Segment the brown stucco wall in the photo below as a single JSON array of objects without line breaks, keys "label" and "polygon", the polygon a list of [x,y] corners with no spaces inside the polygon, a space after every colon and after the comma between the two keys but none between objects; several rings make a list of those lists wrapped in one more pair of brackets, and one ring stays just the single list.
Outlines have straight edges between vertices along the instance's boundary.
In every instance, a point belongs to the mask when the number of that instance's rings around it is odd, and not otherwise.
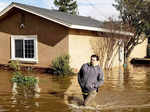
[{"label": "brown stucco wall", "polygon": [[[95,42],[94,44],[96,38],[106,38],[105,35],[101,34],[97,35],[97,32],[81,30],[76,30],[70,29],[69,32],[69,53],[71,58],[70,63],[71,67],[75,69],[77,71],[79,70],[82,65],[83,64],[89,62],[90,62],[90,57],[93,53],[94,55],[94,51],[93,47],[95,46]],[[114,60],[112,64],[112,66],[113,68],[118,67],[122,65],[124,60],[124,57],[120,57],[123,59],[121,60],[123,61],[119,62],[119,53],[117,49],[115,50],[113,55],[115,55],[113,60]],[[100,44],[104,41],[100,41],[102,42],[98,44]]]},{"label": "brown stucco wall", "polygon": [[89,62],[90,62],[90,57],[93,53],[94,52],[91,45],[91,39],[93,39],[95,37],[93,32],[81,30],[69,30],[69,53],[71,58],[70,63],[71,67],[72,67],[78,71],[82,64]]},{"label": "brown stucco wall", "polygon": [[[5,16],[0,18],[0,64],[8,64],[9,61],[11,57],[11,45],[10,40],[11,42],[11,35],[37,35],[38,43],[38,58],[39,62],[33,66],[48,67],[50,64],[52,59],[53,59],[57,56],[68,53],[68,29],[63,26],[45,19],[29,13],[22,11],[18,9],[13,9]],[[25,26],[23,29],[20,29],[19,24],[20,26],[21,22],[24,22]],[[24,16],[21,15],[23,14]]]},{"label": "brown stucco wall", "polygon": [[[96,35],[96,32],[81,30],[76,30],[70,29],[69,32],[69,53],[71,57],[70,64],[70,65],[78,71],[80,69],[81,65],[90,61],[90,57],[94,52],[93,47],[91,43],[92,41],[98,37],[99,38],[106,38],[105,35],[99,36]],[[123,67],[124,59],[124,45],[120,46],[120,50],[119,51],[119,46],[117,42],[115,47],[113,55],[111,59],[113,59],[112,64],[112,68],[114,69],[116,68],[117,70]],[[147,38],[143,43],[136,46],[133,50],[129,58],[129,61],[134,58],[144,58],[146,56],[147,42]],[[118,39],[117,35],[116,38],[117,39]],[[123,39],[127,38],[125,37],[126,38],[121,38]]]}]

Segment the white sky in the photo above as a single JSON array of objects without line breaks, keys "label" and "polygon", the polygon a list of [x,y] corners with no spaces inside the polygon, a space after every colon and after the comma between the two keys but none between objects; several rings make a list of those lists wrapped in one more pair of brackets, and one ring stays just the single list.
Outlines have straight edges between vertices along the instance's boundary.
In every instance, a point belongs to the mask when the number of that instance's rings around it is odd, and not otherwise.
[{"label": "white sky", "polygon": [[[110,17],[117,18],[119,14],[112,5],[114,2],[114,0],[77,0],[78,4],[78,6],[79,14],[85,16],[89,16],[96,19],[103,21],[108,19]],[[55,0],[0,0],[0,11],[2,10],[12,2],[16,2],[26,4],[32,5],[44,8],[48,8],[51,9],[51,8],[55,8],[54,4],[53,6],[53,1]]]}]

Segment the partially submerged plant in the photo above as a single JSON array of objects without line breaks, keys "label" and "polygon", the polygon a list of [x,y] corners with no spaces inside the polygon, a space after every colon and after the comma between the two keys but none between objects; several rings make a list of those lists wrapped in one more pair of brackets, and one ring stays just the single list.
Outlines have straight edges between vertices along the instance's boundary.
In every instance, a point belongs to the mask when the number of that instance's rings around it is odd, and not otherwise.
[{"label": "partially submerged plant", "polygon": [[56,57],[52,62],[52,66],[51,66],[54,71],[54,74],[60,75],[64,75],[73,74],[73,71],[69,64],[69,62],[70,56],[68,55],[61,55],[63,56]]},{"label": "partially submerged plant", "polygon": [[20,67],[19,62],[12,62],[10,65],[10,67],[14,69],[13,76],[11,80],[12,80],[13,84],[13,92],[17,93],[19,92],[20,94],[20,92],[24,94],[26,96],[33,94],[36,92],[39,92],[40,88],[39,90],[38,84],[38,80],[39,82],[38,78],[36,78],[32,76],[26,76],[20,71]]},{"label": "partially submerged plant", "polygon": [[28,87],[33,86],[35,86],[36,82],[37,84],[37,79],[35,77],[31,76],[25,76],[20,73],[21,72],[16,72],[13,74],[15,74],[12,78],[12,82],[15,83],[17,83],[19,85],[23,85]]},{"label": "partially submerged plant", "polygon": [[13,90],[13,92],[21,94],[25,96],[34,96],[35,92],[41,92],[36,90],[38,89],[35,88],[39,87],[36,85],[38,85],[38,81],[35,77],[31,76],[25,76],[21,74],[18,73],[12,77],[12,81],[14,85]]}]

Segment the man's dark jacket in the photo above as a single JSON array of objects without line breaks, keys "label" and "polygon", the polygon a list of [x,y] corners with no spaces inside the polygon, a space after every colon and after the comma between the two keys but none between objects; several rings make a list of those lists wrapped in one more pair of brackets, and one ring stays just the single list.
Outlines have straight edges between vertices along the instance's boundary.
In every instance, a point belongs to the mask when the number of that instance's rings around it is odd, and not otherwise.
[{"label": "man's dark jacket", "polygon": [[99,66],[100,65],[95,66],[91,66],[91,64],[87,63],[85,64],[83,64],[78,74],[78,81],[80,86],[82,90],[82,92],[86,93],[90,92],[94,90],[98,90],[98,89],[104,82],[104,74]]}]

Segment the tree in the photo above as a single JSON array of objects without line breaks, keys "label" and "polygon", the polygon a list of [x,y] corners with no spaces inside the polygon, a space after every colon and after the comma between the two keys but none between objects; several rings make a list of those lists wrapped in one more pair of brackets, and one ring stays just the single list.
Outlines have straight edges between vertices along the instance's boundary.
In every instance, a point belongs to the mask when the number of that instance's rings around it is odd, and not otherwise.
[{"label": "tree", "polygon": [[54,5],[57,7],[59,11],[64,12],[75,15],[77,14],[77,9],[78,5],[77,7],[77,2],[73,0],[54,0]]},{"label": "tree", "polygon": [[[102,32],[104,33],[97,33],[97,37],[93,39],[91,39],[90,43],[94,52],[94,53],[98,55],[100,59],[100,64],[102,68],[109,70],[111,70],[116,57],[117,54],[118,56],[118,51],[119,53],[122,47],[123,49],[123,35],[121,35],[121,31],[120,28],[121,30],[120,22],[116,21],[111,18],[109,18],[109,21],[105,21],[103,25],[103,28],[107,29],[110,31],[106,33]],[[116,32],[117,30],[117,34]],[[121,61],[120,59],[119,61]]]},{"label": "tree", "polygon": [[125,25],[127,31],[134,33],[132,37],[131,35],[125,43],[125,60],[126,64],[128,62],[128,58],[130,55],[135,46],[143,42],[145,38],[143,37],[147,37],[150,38],[150,19],[149,21],[150,15],[150,2],[145,0],[115,0],[116,2],[117,3],[112,5],[120,12],[120,18],[122,22],[123,25]]}]

